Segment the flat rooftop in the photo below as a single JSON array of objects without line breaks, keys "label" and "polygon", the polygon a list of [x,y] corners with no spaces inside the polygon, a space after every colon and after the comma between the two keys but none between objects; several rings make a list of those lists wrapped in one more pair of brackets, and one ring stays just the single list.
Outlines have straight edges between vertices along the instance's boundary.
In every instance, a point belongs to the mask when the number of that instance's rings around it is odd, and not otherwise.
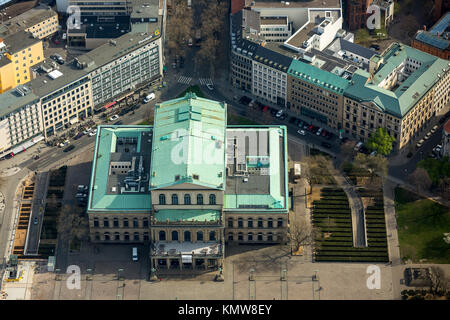
[{"label": "flat rooftop", "polygon": [[33,38],[32,34],[22,30],[12,34],[11,34],[7,36],[3,39],[7,47],[7,51],[13,53],[15,53],[35,44],[41,42],[41,40],[34,38]]},{"label": "flat rooftop", "polygon": [[[340,8],[340,0],[313,0],[309,1],[299,0],[294,0],[286,1],[283,3],[280,1],[277,2],[272,0],[255,0],[253,5],[249,5],[249,7],[254,8]],[[288,5],[285,3],[289,3]]]},{"label": "flat rooftop", "polygon": [[312,31],[317,25],[314,23],[309,23],[301,30],[296,32],[287,42],[287,44],[297,47],[302,47],[303,42],[307,40],[317,32]]},{"label": "flat rooftop", "polygon": [[3,35],[12,34],[21,30],[27,29],[33,26],[54,16],[57,16],[57,13],[47,6],[43,5],[36,7],[29,10],[0,24],[0,34]]},{"label": "flat rooftop", "polygon": [[287,17],[261,17],[260,20],[260,24],[263,25],[287,25]]},{"label": "flat rooftop", "polygon": [[287,189],[286,128],[282,126],[237,127],[229,126],[227,132],[226,166],[227,168],[224,210],[268,210],[272,209],[279,210],[287,210]]},{"label": "flat rooftop", "polygon": [[148,186],[152,144],[152,127],[148,126],[119,126],[103,125],[98,127],[94,156],[93,169],[90,184],[91,188],[89,196],[88,210],[93,211],[147,211],[151,210],[151,199]]}]

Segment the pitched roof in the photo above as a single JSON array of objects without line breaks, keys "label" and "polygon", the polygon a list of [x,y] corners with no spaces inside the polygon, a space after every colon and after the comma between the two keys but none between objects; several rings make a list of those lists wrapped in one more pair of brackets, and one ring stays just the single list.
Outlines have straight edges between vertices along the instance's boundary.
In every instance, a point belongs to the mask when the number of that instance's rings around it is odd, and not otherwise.
[{"label": "pitched roof", "polygon": [[187,93],[184,97],[167,101],[155,106],[155,113],[151,168],[150,186],[151,190],[167,187],[183,183],[189,183],[220,190],[224,190],[225,160],[225,138],[226,116],[226,104],[198,97],[193,93]]}]

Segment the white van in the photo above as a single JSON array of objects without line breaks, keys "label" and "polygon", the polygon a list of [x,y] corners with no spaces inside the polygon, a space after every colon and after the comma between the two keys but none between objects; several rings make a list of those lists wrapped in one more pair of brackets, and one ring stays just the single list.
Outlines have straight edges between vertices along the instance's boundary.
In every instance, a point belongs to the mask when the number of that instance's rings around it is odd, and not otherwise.
[{"label": "white van", "polygon": [[134,261],[138,261],[138,256],[137,247],[133,247],[132,250],[132,260]]},{"label": "white van", "polygon": [[155,93],[150,93],[150,94],[146,96],[143,102],[146,103],[147,103],[152,100],[155,99]]}]

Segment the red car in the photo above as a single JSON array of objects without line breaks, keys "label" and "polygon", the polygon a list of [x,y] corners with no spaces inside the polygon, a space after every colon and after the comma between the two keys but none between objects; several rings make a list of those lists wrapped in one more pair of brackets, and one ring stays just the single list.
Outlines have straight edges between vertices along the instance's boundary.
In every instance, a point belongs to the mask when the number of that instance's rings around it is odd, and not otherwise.
[{"label": "red car", "polygon": [[265,106],[263,110],[263,112],[264,112],[268,111],[269,107],[270,106]]},{"label": "red car", "polygon": [[314,126],[312,125],[310,125],[307,129],[308,131],[312,131]]}]

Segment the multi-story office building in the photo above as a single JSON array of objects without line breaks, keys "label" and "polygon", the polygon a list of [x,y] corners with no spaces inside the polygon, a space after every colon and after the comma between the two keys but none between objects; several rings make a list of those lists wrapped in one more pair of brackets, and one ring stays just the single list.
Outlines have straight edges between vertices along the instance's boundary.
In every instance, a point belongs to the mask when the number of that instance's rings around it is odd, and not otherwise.
[{"label": "multi-story office building", "polygon": [[428,32],[426,29],[418,31],[415,36],[411,43],[411,46],[418,49],[436,56],[440,58],[450,60],[450,41],[449,37],[450,19],[450,12],[447,12]]},{"label": "multi-story office building", "polygon": [[3,38],[3,57],[0,58],[0,94],[19,85],[24,84],[32,80],[33,75],[30,68],[44,60],[42,41],[33,37],[31,34],[25,31],[20,31]]},{"label": "multi-story office building", "polygon": [[349,84],[348,80],[332,72],[326,71],[309,64],[297,60],[293,60],[289,68],[287,89],[288,95],[288,101],[290,105],[290,109],[300,115],[312,118],[337,130],[342,128],[342,109],[344,97],[344,91]]},{"label": "multi-story office building", "polygon": [[274,42],[285,42],[292,34],[292,24],[288,20],[288,16],[283,16],[279,17],[264,17],[260,19],[260,35],[264,37],[267,41]]},{"label": "multi-story office building", "polygon": [[150,258],[152,267],[161,272],[167,269],[215,269],[223,264],[224,246],[226,242],[243,243],[278,243],[286,241],[286,234],[288,206],[287,175],[287,135],[285,126],[226,127],[226,104],[198,97],[189,92],[185,97],[167,101],[155,106],[155,126],[99,126],[97,135],[88,205],[91,240],[97,242],[151,242]]},{"label": "multi-story office building", "polygon": [[[160,80],[162,76],[162,65],[161,40],[158,28],[151,35],[145,34],[127,34],[88,53],[77,58],[73,62],[57,67],[29,82],[21,94],[15,91],[0,95],[0,112],[4,120],[22,108],[26,109],[33,105],[39,112],[39,133],[46,138],[88,116],[92,115],[95,109],[102,109],[107,104],[112,103],[124,93],[129,94],[140,87]],[[8,143],[0,146],[7,154],[12,148],[19,143],[27,143],[26,137],[30,138],[35,133],[37,122],[25,133],[16,137],[14,129]]]},{"label": "multi-story office building", "polygon": [[286,108],[286,96],[287,72],[292,60],[293,59],[274,51],[265,48],[261,46],[258,46],[255,51],[254,55],[252,57],[252,75],[253,79],[252,90],[253,94],[263,99],[279,105]]},{"label": "multi-story office building", "polygon": [[450,100],[449,88],[450,74],[450,61],[440,59],[411,47],[394,42],[381,56],[377,55],[370,60],[369,72],[358,70],[353,74],[350,84],[345,91],[344,108],[344,126],[345,132],[364,142],[379,127],[385,128],[396,140],[394,144],[395,148],[402,148],[413,142],[433,116],[442,113]]},{"label": "multi-story office building", "polygon": [[244,39],[233,45],[231,59],[231,77],[232,85],[237,88],[250,92],[252,91],[252,84],[253,80],[252,76],[253,72],[253,66],[252,57],[258,45],[250,41]]},{"label": "multi-story office building", "polygon": [[5,21],[0,24],[0,36],[3,37],[22,31],[30,32],[35,38],[40,39],[51,37],[54,34],[59,30],[58,14],[49,7],[42,5],[31,9],[17,16]]}]

